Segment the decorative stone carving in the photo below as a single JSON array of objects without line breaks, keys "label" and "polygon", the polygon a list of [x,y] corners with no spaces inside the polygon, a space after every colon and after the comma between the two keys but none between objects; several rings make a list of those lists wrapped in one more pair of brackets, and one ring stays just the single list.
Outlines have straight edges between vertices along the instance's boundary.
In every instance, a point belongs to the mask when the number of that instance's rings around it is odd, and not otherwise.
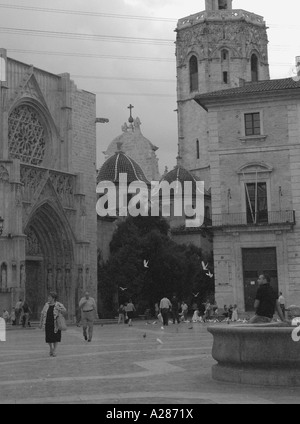
[{"label": "decorative stone carving", "polygon": [[33,108],[27,105],[20,105],[12,111],[9,117],[9,127],[8,131],[9,147],[9,151],[10,157],[20,159],[21,162],[36,165],[40,165],[44,159],[47,141],[47,137],[44,126],[43,126],[37,113]]},{"label": "decorative stone carving", "polygon": [[9,180],[9,173],[7,169],[2,165],[0,165],[0,183],[1,181],[8,182]]},{"label": "decorative stone carving", "polygon": [[45,185],[45,180],[47,176],[47,171],[44,169],[39,169],[28,166],[21,166],[20,172],[21,178],[21,182],[23,185],[23,200],[31,202],[35,199],[36,195],[39,191],[39,189],[44,183]]},{"label": "decorative stone carving", "polygon": [[51,265],[48,265],[47,274],[47,289],[48,293],[53,290],[54,286],[53,288],[53,276],[52,269]]},{"label": "decorative stone carving", "polygon": [[35,233],[32,228],[30,228],[27,233],[26,244],[26,254],[29,256],[41,256],[42,254],[42,249],[39,241]]},{"label": "decorative stone carving", "polygon": [[69,267],[68,269],[66,266],[65,279],[65,284],[66,290],[70,290],[72,286],[71,276],[71,272]]},{"label": "decorative stone carving", "polygon": [[25,264],[21,264],[20,269],[20,286],[21,288],[25,288],[26,280],[26,273]]},{"label": "decorative stone carving", "polygon": [[84,268],[80,267],[78,269],[78,279],[77,283],[78,291],[80,295],[82,294],[84,289],[83,284],[84,284],[83,279],[83,269]]},{"label": "decorative stone carving", "polygon": [[17,184],[16,188],[15,197],[15,203],[17,208],[23,207],[22,206],[22,190],[20,184]]},{"label": "decorative stone carving", "polygon": [[[74,196],[76,176],[59,172],[51,171],[50,172],[42,168],[37,168],[26,165],[21,165],[21,181],[23,185],[23,200],[32,203],[41,193],[44,189],[47,180],[50,180],[55,191],[64,207],[74,207]],[[48,192],[46,197],[53,197],[54,193]]]},{"label": "decorative stone carving", "polygon": [[51,171],[50,174],[50,180],[52,183],[55,190],[58,195],[64,206],[71,207],[73,206],[74,202],[74,194],[75,180],[75,176],[61,173],[56,173]]}]

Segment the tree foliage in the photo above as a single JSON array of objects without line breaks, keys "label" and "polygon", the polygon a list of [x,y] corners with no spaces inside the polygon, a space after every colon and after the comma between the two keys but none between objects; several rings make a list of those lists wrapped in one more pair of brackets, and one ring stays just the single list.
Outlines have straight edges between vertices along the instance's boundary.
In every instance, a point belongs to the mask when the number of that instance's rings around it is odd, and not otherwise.
[{"label": "tree foliage", "polygon": [[[164,296],[170,297],[175,292],[180,300],[184,300],[191,304],[194,300],[199,304],[205,301],[208,296],[213,296],[214,290],[214,280],[208,277],[202,267],[201,261],[209,262],[210,271],[213,267],[212,258],[204,257],[201,250],[193,245],[178,245],[169,237],[170,231],[169,226],[166,220],[160,217],[140,217],[129,217],[124,221],[120,222],[113,236],[110,246],[111,255],[107,263],[103,265],[99,260],[98,272],[99,294],[105,315],[110,311],[116,313],[117,303],[123,303],[131,297],[139,309],[139,313],[143,313],[146,308],[151,308]],[[148,262],[148,267],[144,267],[144,261]],[[197,297],[193,296],[199,293]]]}]

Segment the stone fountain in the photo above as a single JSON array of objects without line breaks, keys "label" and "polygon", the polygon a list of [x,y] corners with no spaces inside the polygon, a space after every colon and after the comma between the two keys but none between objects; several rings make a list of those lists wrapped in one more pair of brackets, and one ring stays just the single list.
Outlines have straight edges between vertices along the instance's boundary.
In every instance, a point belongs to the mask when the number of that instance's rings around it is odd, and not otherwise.
[{"label": "stone fountain", "polygon": [[264,386],[300,386],[300,327],[296,327],[297,323],[296,316],[300,317],[300,308],[294,307],[288,307],[290,323],[275,322],[268,324],[256,324],[226,325],[211,327],[207,328],[214,338],[212,356],[218,363],[212,367],[212,378],[219,381]]}]

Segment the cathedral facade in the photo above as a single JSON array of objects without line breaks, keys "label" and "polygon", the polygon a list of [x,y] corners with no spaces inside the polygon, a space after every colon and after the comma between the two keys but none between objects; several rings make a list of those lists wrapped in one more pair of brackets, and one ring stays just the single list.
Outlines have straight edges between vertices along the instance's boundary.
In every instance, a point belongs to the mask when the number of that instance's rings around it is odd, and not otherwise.
[{"label": "cathedral facade", "polygon": [[0,49],[1,63],[0,124],[0,213],[3,223],[3,229],[0,239],[0,306],[10,310],[17,300],[26,298],[33,312],[33,318],[37,318],[50,290],[58,291],[59,299],[67,306],[69,318],[74,316],[78,299],[87,288],[93,296],[97,295],[96,219],[95,206],[96,167],[95,163],[96,151],[96,102],[95,95],[78,89],[68,74],[56,75],[7,57],[5,49]]}]

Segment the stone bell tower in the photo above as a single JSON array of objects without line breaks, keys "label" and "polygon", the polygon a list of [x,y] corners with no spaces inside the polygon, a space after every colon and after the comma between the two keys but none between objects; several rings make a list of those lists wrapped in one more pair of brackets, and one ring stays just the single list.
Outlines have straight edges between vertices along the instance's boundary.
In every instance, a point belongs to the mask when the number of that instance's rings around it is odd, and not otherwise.
[{"label": "stone bell tower", "polygon": [[179,135],[179,156],[184,167],[195,172],[199,177],[207,179],[207,170],[209,166],[206,114],[192,99],[198,94],[230,88],[237,87],[245,82],[255,82],[269,79],[268,46],[267,28],[263,17],[240,9],[232,9],[232,0],[205,0],[205,11],[180,19],[176,28],[177,36],[176,44],[177,74],[178,121]]}]

